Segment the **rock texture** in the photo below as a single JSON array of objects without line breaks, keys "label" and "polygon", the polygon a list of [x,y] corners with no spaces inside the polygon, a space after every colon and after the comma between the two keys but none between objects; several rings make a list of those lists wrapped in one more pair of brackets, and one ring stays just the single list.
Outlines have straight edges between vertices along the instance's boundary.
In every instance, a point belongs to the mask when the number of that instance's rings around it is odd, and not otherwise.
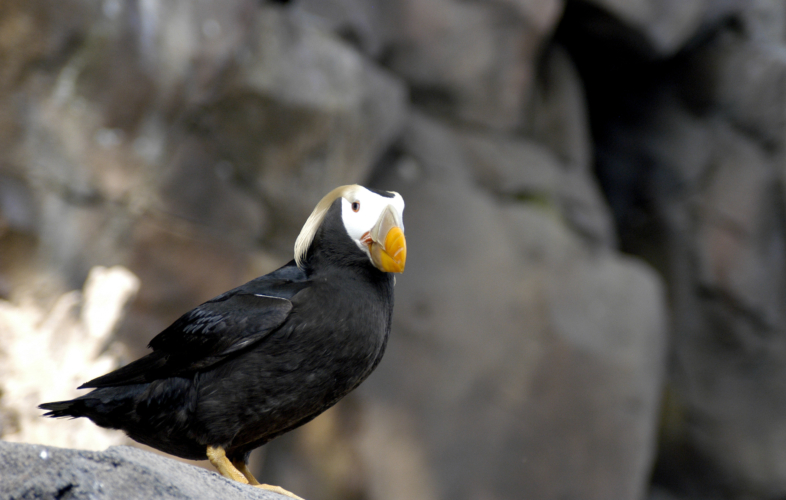
[{"label": "rock texture", "polygon": [[[450,129],[416,116],[404,137],[404,149],[417,158],[417,175],[407,180],[394,173],[379,182],[398,190],[407,201],[407,210],[422,214],[406,222],[410,244],[407,274],[398,280],[395,330],[400,334],[377,373],[360,391],[370,400],[365,433],[362,438],[365,463],[373,464],[377,498],[636,498],[646,481],[653,455],[640,452],[652,446],[665,354],[664,296],[659,280],[646,266],[619,256],[603,245],[590,249],[563,214],[568,211],[552,188],[565,183],[539,181],[538,167],[548,176],[563,176],[558,161],[541,152],[549,165],[529,168],[534,177],[500,200],[489,191],[475,189],[471,155],[463,154],[461,143],[478,146]],[[400,442],[417,443],[426,469],[419,472],[428,488],[421,492],[399,487],[412,473],[412,469],[395,470],[396,453],[380,457],[375,450],[401,447]],[[523,159],[520,148],[499,148],[486,173]],[[614,452],[597,454],[601,445]],[[586,204],[602,204],[598,196]]]},{"label": "rock texture", "polygon": [[81,287],[92,267],[123,264],[141,279],[140,292],[115,337],[134,354],[184,310],[290,259],[293,240],[313,203],[336,184],[361,182],[403,193],[411,263],[398,281],[394,331],[385,360],[358,392],[309,425],[266,446],[251,463],[267,479],[312,498],[337,499],[659,499],[768,500],[786,496],[784,355],[786,256],[786,4],[780,0],[296,0],[291,2],[155,0],[6,0],[0,4],[0,295],[12,309],[30,305],[43,317],[57,317],[56,298]]},{"label": "rock texture", "polygon": [[[588,57],[580,72],[587,82],[588,100],[600,108],[593,124],[599,176],[615,213],[622,248],[646,257],[665,276],[672,302],[672,353],[663,414],[660,451],[653,480],[679,498],[772,498],[784,494],[784,461],[781,455],[784,400],[782,393],[784,309],[786,219],[783,214],[785,89],[783,75],[783,3],[755,2],[695,40],[694,45],[675,57],[657,60],[631,49],[615,49],[616,37],[563,36],[568,49]],[[636,68],[636,73],[616,80],[603,70],[623,64]],[[593,59],[589,52],[605,50],[607,60]],[[727,8],[719,3],[708,10]]]},{"label": "rock texture", "polygon": [[561,0],[545,0],[485,2],[465,2],[454,0],[408,1],[386,2],[382,0],[360,1],[332,1],[307,0],[299,8],[327,19],[331,26],[356,40],[360,47],[374,55],[378,54],[395,73],[404,77],[411,87],[415,101],[431,110],[465,121],[497,129],[511,129],[521,123],[526,100],[535,79],[534,64],[541,46],[555,26],[565,3]]},{"label": "rock texture", "polygon": [[123,434],[98,427],[85,419],[61,420],[55,427],[46,419],[41,418],[41,411],[36,407],[42,402],[70,399],[80,396],[76,387],[125,363],[129,356],[123,346],[112,341],[112,336],[123,315],[124,310],[139,288],[139,280],[127,269],[117,266],[110,268],[97,267],[92,270],[82,291],[71,291],[59,297],[48,312],[30,296],[22,299],[19,305],[0,300],[0,424],[0,434],[4,440],[76,448],[103,449],[110,445],[127,444],[129,440]]},{"label": "rock texture", "polygon": [[0,459],[3,464],[3,473],[0,477],[0,495],[8,500],[34,499],[75,499],[114,500],[152,498],[163,499],[284,500],[290,497],[235,482],[222,477],[217,473],[182,463],[148,452],[125,446],[113,446],[104,451],[78,451],[39,445],[4,443],[0,440]]}]

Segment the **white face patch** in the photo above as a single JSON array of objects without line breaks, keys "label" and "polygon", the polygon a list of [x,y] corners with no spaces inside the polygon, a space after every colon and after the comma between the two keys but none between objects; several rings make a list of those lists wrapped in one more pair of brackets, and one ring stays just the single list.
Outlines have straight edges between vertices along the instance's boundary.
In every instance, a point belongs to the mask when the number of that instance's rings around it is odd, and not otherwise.
[{"label": "white face patch", "polygon": [[[347,185],[338,187],[323,197],[309,217],[295,242],[294,251],[295,259],[298,266],[302,266],[308,250],[317,232],[333,202],[338,198],[342,198],[342,220],[349,235],[363,251],[369,254],[368,246],[361,241],[366,233],[372,230],[382,214],[388,207],[397,214],[396,221],[400,226],[404,208],[403,198],[397,193],[391,192],[392,197],[381,196],[359,185]],[[385,212],[390,216],[390,211]]]},{"label": "white face patch", "polygon": [[369,253],[368,246],[362,242],[363,238],[375,225],[386,208],[390,205],[401,216],[404,210],[404,199],[397,193],[392,193],[393,197],[385,197],[360,186],[345,193],[342,199],[342,218],[348,234],[364,252]]}]

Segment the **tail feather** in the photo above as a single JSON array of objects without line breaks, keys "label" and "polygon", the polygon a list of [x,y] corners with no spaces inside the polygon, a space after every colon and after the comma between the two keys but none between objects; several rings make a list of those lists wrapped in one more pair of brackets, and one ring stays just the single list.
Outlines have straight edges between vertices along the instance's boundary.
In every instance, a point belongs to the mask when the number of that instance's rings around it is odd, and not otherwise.
[{"label": "tail feather", "polygon": [[69,401],[64,401],[45,403],[38,406],[39,410],[40,409],[49,411],[42,416],[54,418],[69,417],[76,418],[84,415],[78,412],[77,412],[75,407],[78,406],[79,400],[67,400]]},{"label": "tail feather", "polygon": [[82,384],[78,389],[112,387],[147,383],[157,378],[155,374],[164,367],[166,366],[168,356],[164,353],[160,352],[153,352],[129,364],[111,372]]},{"label": "tail feather", "polygon": [[42,416],[54,418],[69,417],[75,418],[86,417],[101,427],[116,428],[126,420],[126,415],[133,410],[135,397],[146,388],[146,384],[128,386],[101,388],[72,400],[43,403],[37,407],[48,411]]}]

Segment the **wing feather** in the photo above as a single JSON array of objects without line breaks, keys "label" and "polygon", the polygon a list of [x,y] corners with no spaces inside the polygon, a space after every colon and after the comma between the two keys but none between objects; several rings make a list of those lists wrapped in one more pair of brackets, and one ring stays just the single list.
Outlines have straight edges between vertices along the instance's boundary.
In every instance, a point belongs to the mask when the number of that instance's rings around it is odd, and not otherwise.
[{"label": "wing feather", "polygon": [[79,388],[93,388],[143,383],[166,377],[184,376],[209,367],[231,355],[255,344],[280,327],[286,320],[292,309],[291,297],[311,284],[293,261],[280,269],[220,295],[186,313],[151,340],[149,345],[153,352],[126,366],[84,384]]}]

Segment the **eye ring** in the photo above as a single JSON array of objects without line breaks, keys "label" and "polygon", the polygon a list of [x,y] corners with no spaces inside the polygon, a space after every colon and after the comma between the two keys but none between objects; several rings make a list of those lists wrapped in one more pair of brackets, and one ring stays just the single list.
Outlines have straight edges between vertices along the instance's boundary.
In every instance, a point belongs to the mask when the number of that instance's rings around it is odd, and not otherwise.
[{"label": "eye ring", "polygon": [[360,202],[358,201],[354,201],[353,203],[352,201],[351,207],[354,212],[358,212],[360,209]]}]

